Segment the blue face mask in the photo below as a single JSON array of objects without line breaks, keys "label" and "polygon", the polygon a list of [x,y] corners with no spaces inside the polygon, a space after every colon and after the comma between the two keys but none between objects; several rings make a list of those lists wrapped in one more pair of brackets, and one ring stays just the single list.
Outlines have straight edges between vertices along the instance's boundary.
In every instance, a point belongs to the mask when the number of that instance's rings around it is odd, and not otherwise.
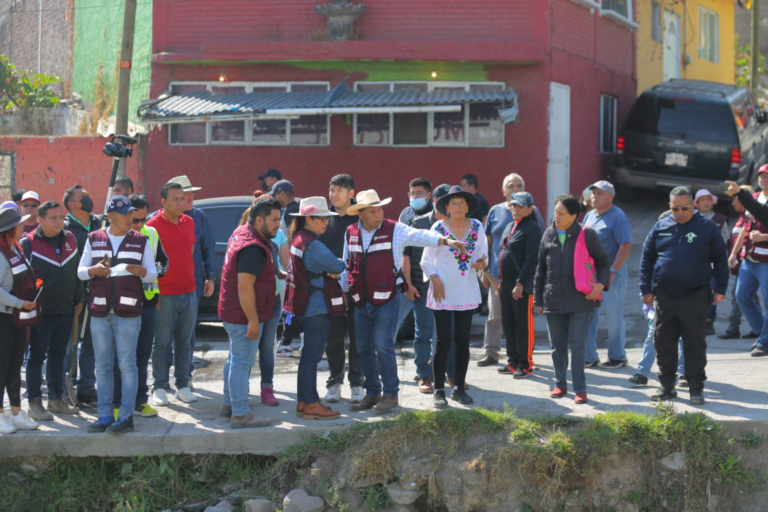
[{"label": "blue face mask", "polygon": [[414,199],[410,199],[410,206],[415,210],[419,211],[425,208],[427,204],[427,202],[426,198],[418,198]]}]

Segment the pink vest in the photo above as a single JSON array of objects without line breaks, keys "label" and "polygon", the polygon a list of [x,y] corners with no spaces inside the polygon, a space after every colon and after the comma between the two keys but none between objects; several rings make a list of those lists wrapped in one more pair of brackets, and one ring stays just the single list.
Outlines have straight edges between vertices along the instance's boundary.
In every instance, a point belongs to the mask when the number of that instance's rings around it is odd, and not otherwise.
[{"label": "pink vest", "polygon": [[374,234],[367,251],[363,251],[361,231],[358,223],[353,224],[348,227],[346,237],[349,259],[348,263],[349,283],[349,293],[356,305],[361,306],[367,301],[376,306],[384,305],[395,296],[396,280],[393,251],[394,230],[396,222],[385,218],[381,225]]}]

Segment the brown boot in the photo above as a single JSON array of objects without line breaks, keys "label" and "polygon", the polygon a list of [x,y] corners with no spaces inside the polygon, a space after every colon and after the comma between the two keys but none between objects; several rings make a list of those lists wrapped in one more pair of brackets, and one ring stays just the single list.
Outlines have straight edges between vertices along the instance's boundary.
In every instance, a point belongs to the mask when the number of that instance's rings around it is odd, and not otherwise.
[{"label": "brown boot", "polygon": [[340,413],[337,411],[333,411],[329,406],[325,406],[319,401],[305,406],[303,415],[303,419],[308,420],[328,420],[340,418]]},{"label": "brown boot", "polygon": [[[448,380],[448,384],[450,388],[454,388],[454,386],[455,378],[451,377],[449,377]],[[464,389],[464,390],[468,390],[471,388],[465,380]]]},{"label": "brown boot", "polygon": [[420,393],[429,394],[433,393],[434,389],[432,383],[431,378],[419,378],[418,389]]},{"label": "brown boot", "polygon": [[222,418],[231,419],[232,415],[232,407],[230,406],[222,405],[220,410],[218,414],[218,416]]},{"label": "brown boot", "polygon": [[296,416],[299,417],[303,417],[304,415],[305,406],[305,402],[301,401],[297,404],[296,412]]},{"label": "brown boot", "polygon": [[265,427],[271,425],[271,419],[263,418],[257,418],[251,413],[244,416],[231,416],[231,423],[230,427],[233,429],[241,429],[248,428]]},{"label": "brown boot", "polygon": [[371,396],[373,395],[366,395],[364,399],[359,403],[355,405],[350,408],[351,411],[358,411],[369,410],[375,406],[381,399],[381,395]]},{"label": "brown boot", "polygon": [[374,411],[378,413],[386,413],[391,411],[399,405],[399,402],[397,397],[384,396],[374,407]]}]

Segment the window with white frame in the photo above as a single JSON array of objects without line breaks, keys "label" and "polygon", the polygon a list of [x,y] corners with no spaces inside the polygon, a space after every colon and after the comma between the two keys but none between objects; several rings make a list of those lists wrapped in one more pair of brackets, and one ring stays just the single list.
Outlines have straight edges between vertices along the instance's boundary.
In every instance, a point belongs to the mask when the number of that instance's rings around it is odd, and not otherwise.
[{"label": "window with white frame", "polygon": [[717,13],[703,7],[699,7],[699,58],[718,64],[719,57],[718,53],[718,27],[719,21]]},{"label": "window with white frame", "polygon": [[600,94],[600,147],[599,149],[601,153],[614,153],[616,141],[616,112],[617,98],[609,95]]},{"label": "window with white frame", "polygon": [[620,15],[629,20],[633,20],[632,11],[631,0],[602,0],[602,10],[607,11],[612,11]]},{"label": "window with white frame", "polygon": [[662,11],[661,4],[656,1],[652,1],[651,12],[651,35],[653,41],[661,43],[662,41]]},{"label": "window with white frame", "polygon": [[[464,104],[459,112],[356,114],[354,120],[354,137],[355,145],[364,146],[390,146],[423,147],[429,146],[454,147],[504,147],[504,125],[499,116],[497,109],[501,106],[501,102]],[[413,89],[421,92],[438,91],[464,91],[485,90],[500,91],[504,90],[504,84],[488,82],[475,83],[467,82],[356,82],[355,89],[361,92],[393,92],[408,89]]]},{"label": "window with white frame", "polygon": [[[239,121],[217,121],[174,124],[170,125],[169,134],[170,143],[174,145],[224,145],[327,146],[330,142],[330,124],[328,115],[315,115],[311,116],[301,116],[297,119],[270,119]],[[236,82],[230,83],[210,82],[181,82],[171,84],[171,93],[178,94],[207,90],[216,95],[244,93],[297,92],[314,92],[330,90],[330,84],[326,82],[301,82],[255,83]]]}]

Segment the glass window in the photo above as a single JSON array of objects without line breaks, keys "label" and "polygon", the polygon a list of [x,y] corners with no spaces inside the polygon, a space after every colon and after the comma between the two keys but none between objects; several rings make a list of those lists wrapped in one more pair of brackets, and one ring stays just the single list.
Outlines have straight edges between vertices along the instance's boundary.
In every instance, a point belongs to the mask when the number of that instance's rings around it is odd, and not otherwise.
[{"label": "glass window", "polygon": [[[464,145],[465,141],[465,106],[463,106],[459,112],[435,112],[433,115],[433,143],[436,145]],[[464,92],[466,87],[447,87],[435,86],[433,91],[448,92]]]},{"label": "glass window", "polygon": [[735,123],[740,134],[744,134],[748,130],[749,124],[748,113],[748,108],[745,104],[742,98],[736,98],[731,102],[732,110],[733,110]]},{"label": "glass window", "polygon": [[[645,94],[640,96],[633,106],[625,121],[623,131],[680,139],[707,141],[736,141],[733,118],[740,116],[737,107],[743,111],[743,105],[739,106],[740,101],[733,106],[734,111],[725,103],[698,102],[692,99],[682,98],[659,98]],[[746,119],[737,122],[746,123]]]},{"label": "glass window", "polygon": [[[223,121],[221,122],[211,122],[211,140],[214,142],[234,142],[245,143],[245,133],[246,121]],[[215,96],[220,96],[236,94],[241,94],[245,92],[245,87],[241,86],[234,87],[226,86],[214,86],[210,89]]]},{"label": "glass window", "polygon": [[[171,144],[206,144],[206,123],[203,122],[199,123],[188,123],[174,124],[170,125],[170,138]],[[205,84],[178,84],[171,87],[171,94],[183,94],[198,91],[205,91],[207,88]]]},{"label": "glass window", "polygon": [[615,12],[623,16],[628,19],[632,19],[631,0],[602,0],[602,10],[610,10]]},{"label": "glass window", "polygon": [[[274,145],[287,144],[287,120],[281,119],[252,120],[252,143],[259,145]],[[254,86],[252,90],[255,93],[287,92],[287,86]]]},{"label": "glass window", "polygon": [[702,7],[699,7],[699,58],[718,64],[718,14]]},{"label": "glass window", "polygon": [[617,98],[606,95],[600,95],[600,153],[615,153],[616,119],[616,108]]},{"label": "glass window", "polygon": [[[390,114],[358,114],[356,117],[356,124],[355,143],[358,145],[390,145]],[[360,92],[389,92],[390,88],[390,83],[376,84],[357,83],[356,90]]]},{"label": "glass window", "polygon": [[[498,102],[493,103],[474,103],[469,105],[469,146],[503,146],[504,140],[504,124],[500,118],[497,110],[503,105]],[[504,89],[503,85],[499,84],[470,84],[470,91],[478,90],[501,91]]]},{"label": "glass window", "polygon": [[[290,131],[291,129],[290,142],[291,145],[328,145],[328,115],[318,115],[314,116],[300,116],[299,119],[290,120]],[[291,88],[291,92],[328,92],[328,84],[293,84]]]},{"label": "glass window", "polygon": [[[393,134],[393,145],[428,145],[428,119],[429,115],[426,113],[404,113],[402,114],[392,114]],[[393,83],[393,91],[400,91],[408,89],[412,89],[421,92],[428,92],[428,83]]]},{"label": "glass window", "polygon": [[656,42],[662,42],[662,38],[661,21],[662,13],[661,4],[656,1],[652,1],[652,5],[651,20],[652,24],[651,27],[652,36],[652,40]]}]

